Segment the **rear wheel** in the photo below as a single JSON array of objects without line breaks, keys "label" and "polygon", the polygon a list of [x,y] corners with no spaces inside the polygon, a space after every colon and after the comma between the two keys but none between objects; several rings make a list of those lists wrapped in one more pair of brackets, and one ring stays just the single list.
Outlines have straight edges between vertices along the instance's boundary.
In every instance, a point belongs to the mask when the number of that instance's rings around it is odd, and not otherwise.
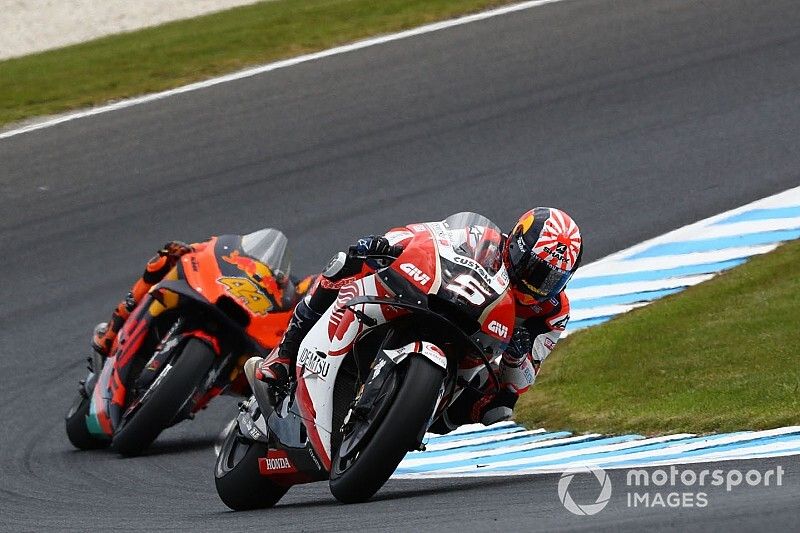
[{"label": "rear wheel", "polygon": [[408,361],[407,372],[392,404],[370,441],[350,457],[341,458],[337,452],[334,457],[330,478],[330,488],[333,495],[344,503],[364,502],[377,492],[389,478],[407,452],[415,448],[419,435],[431,417],[444,375],[442,369],[421,356],[412,356]]},{"label": "rear wheel", "polygon": [[65,417],[67,435],[71,443],[78,449],[85,450],[107,448],[110,444],[110,440],[99,438],[89,432],[87,424],[91,400],[82,393],[80,393]]},{"label": "rear wheel", "polygon": [[121,426],[113,438],[112,447],[122,455],[131,456],[140,454],[152,443],[163,430],[169,426],[206,377],[215,357],[214,351],[202,341],[197,339],[189,339],[173,366],[163,378],[156,380],[146,392],[147,396],[136,410],[123,419]]},{"label": "rear wheel", "polygon": [[215,483],[218,494],[225,505],[236,511],[273,507],[289,489],[276,484],[268,478],[260,474],[258,462],[259,457],[266,457],[268,449],[266,444],[248,439],[242,435],[237,424],[233,424],[229,429],[218,455],[215,470]]}]

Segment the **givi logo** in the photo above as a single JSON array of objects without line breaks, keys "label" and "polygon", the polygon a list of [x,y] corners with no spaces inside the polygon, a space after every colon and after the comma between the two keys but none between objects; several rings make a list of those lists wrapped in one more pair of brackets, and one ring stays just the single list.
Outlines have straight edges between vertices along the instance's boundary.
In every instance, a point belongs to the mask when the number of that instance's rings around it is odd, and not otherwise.
[{"label": "givi logo", "polygon": [[419,282],[420,285],[425,286],[429,282],[431,278],[417,267],[413,264],[409,263],[404,263],[400,265],[400,269],[405,273],[409,275],[413,280]]},{"label": "givi logo", "polygon": [[506,338],[508,335],[508,327],[496,321],[492,321],[488,326],[489,330],[495,333],[502,338]]}]

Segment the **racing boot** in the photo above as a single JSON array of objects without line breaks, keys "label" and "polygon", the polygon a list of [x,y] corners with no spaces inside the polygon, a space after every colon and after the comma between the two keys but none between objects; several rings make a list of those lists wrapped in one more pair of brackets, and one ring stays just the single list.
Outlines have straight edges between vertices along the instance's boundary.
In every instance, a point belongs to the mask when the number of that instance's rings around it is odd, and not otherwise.
[{"label": "racing boot", "polygon": [[136,304],[136,300],[132,291],[127,294],[125,299],[121,301],[113,311],[109,322],[102,322],[95,327],[91,344],[93,350],[102,356],[103,359],[109,356],[113,345],[119,332]]},{"label": "racing boot", "polygon": [[[91,348],[90,354],[87,358],[88,366],[89,371],[96,375],[101,371],[108,353],[105,352],[97,341],[105,336],[109,325],[105,322],[101,322],[94,327],[92,340],[90,344]],[[80,384],[83,386],[83,382]]]},{"label": "racing boot", "polygon": [[297,305],[279,346],[270,355],[259,362],[255,372],[256,378],[269,384],[276,393],[281,393],[287,391],[291,375],[291,371],[296,362],[301,342],[322,314],[315,311],[309,306],[304,298]]}]

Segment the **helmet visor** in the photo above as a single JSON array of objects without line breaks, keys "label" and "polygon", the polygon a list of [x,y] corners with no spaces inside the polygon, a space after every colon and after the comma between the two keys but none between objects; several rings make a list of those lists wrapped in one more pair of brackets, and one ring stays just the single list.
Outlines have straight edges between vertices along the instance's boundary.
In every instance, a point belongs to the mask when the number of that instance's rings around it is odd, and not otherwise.
[{"label": "helmet visor", "polygon": [[517,289],[539,300],[555,297],[564,289],[571,277],[572,273],[550,265],[537,257],[531,255],[531,251],[521,252],[519,246],[509,246],[509,258],[512,266],[509,270],[510,277]]}]

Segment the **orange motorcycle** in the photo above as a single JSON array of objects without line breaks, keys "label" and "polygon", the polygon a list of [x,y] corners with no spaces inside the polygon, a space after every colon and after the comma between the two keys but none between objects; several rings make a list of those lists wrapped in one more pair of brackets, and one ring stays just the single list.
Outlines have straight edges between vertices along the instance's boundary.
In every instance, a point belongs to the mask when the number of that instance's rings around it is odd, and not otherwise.
[{"label": "orange motorcycle", "polygon": [[183,420],[192,418],[215,397],[223,393],[250,395],[250,389],[241,371],[244,360],[253,355],[265,355],[278,344],[287,326],[293,307],[301,297],[290,279],[286,237],[277,229],[265,229],[244,236],[228,235],[215,237],[195,247],[193,251],[182,256],[175,268],[142,299],[125,323],[107,359],[96,356],[90,363],[88,378],[81,382],[78,396],[66,417],[66,429],[70,442],[79,449],[94,449],[110,446],[123,455],[136,455],[144,451],[163,430]]}]

